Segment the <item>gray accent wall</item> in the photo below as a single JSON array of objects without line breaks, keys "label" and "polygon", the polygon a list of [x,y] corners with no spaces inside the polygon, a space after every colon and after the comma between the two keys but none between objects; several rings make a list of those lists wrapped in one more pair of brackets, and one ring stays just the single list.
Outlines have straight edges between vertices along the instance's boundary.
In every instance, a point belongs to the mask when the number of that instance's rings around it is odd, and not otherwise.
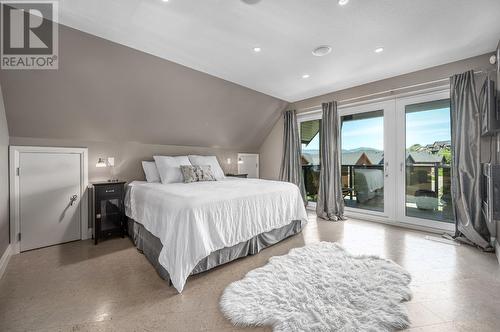
[{"label": "gray accent wall", "polygon": [[256,151],[261,145],[281,113],[288,103],[284,101],[247,88],[122,45],[61,25],[59,35],[59,70],[0,70],[0,82],[2,86],[7,118],[11,137],[32,137],[42,139],[103,142],[138,142],[142,144],[203,147],[237,151]]},{"label": "gray accent wall", "polygon": [[8,171],[9,167],[8,160],[8,152],[9,140],[8,127],[5,113],[5,109],[0,87],[0,257],[3,255],[9,244],[9,176]]},{"label": "gray accent wall", "polygon": [[[152,155],[185,155],[189,154],[216,155],[223,170],[227,173],[237,173],[237,152],[225,149],[188,146],[163,145],[147,144],[132,142],[105,142],[67,139],[51,139],[24,137],[10,137],[10,145],[38,146],[77,147],[87,147],[89,150],[89,177],[90,181],[96,181],[107,180],[112,176],[111,172],[120,179],[128,181],[139,180],[144,180],[144,176],[142,168],[141,161],[146,160],[153,160]],[[115,157],[115,166],[113,169],[109,168],[98,168],[95,166],[99,157],[105,158],[108,157]],[[245,150],[240,152],[247,152],[252,153],[258,150]],[[227,164],[227,158],[231,158],[231,164]]]},{"label": "gray accent wall", "polygon": [[[493,52],[486,54],[439,66],[402,75],[387,79],[366,84],[299,101],[292,104],[289,107],[297,110],[298,113],[322,108],[320,103],[335,100],[340,101],[353,98],[357,98],[368,95],[397,89],[413,85],[425,83],[450,77],[454,74],[463,72],[471,69],[478,70],[491,70],[495,67],[489,64],[489,58]],[[259,151],[260,155],[260,177],[267,179],[278,180],[282,153],[283,129],[283,121],[281,117],[276,123],[270,133],[261,146]],[[398,91],[396,93],[401,93],[414,91],[439,86],[448,83],[428,84],[421,86]],[[485,138],[482,145],[482,157],[484,161],[488,160],[490,156],[489,147],[489,139]],[[387,97],[395,93],[388,92],[384,94],[380,94],[375,97],[369,97],[365,100],[376,98]],[[365,99],[359,99],[358,101],[362,101]]]},{"label": "gray accent wall", "polygon": [[[110,168],[98,169],[95,165],[99,157],[115,157],[116,163],[114,170],[116,176],[127,181],[144,179],[140,160],[151,160],[154,154],[172,155],[193,154],[216,155],[225,171],[232,173],[237,171],[237,152],[256,153],[282,112],[288,104],[284,101],[128,47],[61,25],[59,35],[59,70],[0,70],[0,78],[12,145],[89,147],[89,177],[91,181],[110,178]],[[227,158],[231,158],[232,164],[227,164]]]}]

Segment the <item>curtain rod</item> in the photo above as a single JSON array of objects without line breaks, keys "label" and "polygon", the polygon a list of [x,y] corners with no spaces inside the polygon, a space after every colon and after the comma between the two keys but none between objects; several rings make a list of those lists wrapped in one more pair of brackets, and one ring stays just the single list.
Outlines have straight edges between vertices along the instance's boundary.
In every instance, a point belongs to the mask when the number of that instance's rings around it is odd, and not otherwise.
[{"label": "curtain rod", "polygon": [[[421,86],[430,85],[439,83],[443,83],[449,81],[449,77],[436,80],[420,83],[392,89],[374,93],[356,97],[340,100],[338,102],[339,104],[343,104],[351,102],[356,100],[363,99],[379,95],[389,94],[393,94],[393,93],[401,90],[405,90],[415,88]],[[320,105],[311,106],[306,108],[300,109],[302,111],[316,110],[321,107],[321,103]],[[490,72],[487,70],[475,70],[473,74],[480,74]]]}]

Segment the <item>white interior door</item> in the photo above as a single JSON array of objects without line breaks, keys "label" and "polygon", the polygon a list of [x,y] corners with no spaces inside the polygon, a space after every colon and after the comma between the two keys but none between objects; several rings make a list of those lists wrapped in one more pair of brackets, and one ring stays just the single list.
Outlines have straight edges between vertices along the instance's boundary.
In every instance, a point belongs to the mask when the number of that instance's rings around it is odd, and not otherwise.
[{"label": "white interior door", "polygon": [[21,251],[77,240],[81,238],[80,217],[81,181],[81,155],[73,153],[42,153],[22,152],[19,156],[19,215],[21,240],[20,245]]},{"label": "white interior door", "polygon": [[259,155],[257,154],[238,154],[238,173],[241,174],[248,174],[247,178],[259,178]]}]

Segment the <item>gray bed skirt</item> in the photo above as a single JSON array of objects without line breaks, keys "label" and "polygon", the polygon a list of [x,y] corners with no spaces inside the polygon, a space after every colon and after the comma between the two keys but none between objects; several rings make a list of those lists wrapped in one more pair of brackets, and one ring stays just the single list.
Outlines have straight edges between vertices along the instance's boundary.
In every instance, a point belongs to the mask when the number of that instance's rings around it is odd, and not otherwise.
[{"label": "gray bed skirt", "polygon": [[[301,220],[296,220],[287,225],[265,233],[260,234],[245,242],[242,242],[231,247],[223,248],[212,253],[200,261],[190,274],[193,275],[207,271],[218,266],[249,255],[253,255],[259,253],[260,251],[302,231]],[[145,229],[143,225],[129,218],[128,221],[128,232],[129,236],[139,251],[141,251],[155,268],[160,276],[166,281],[170,281],[168,272],[162,267],[158,261],[160,252],[163,246],[158,238]]]}]

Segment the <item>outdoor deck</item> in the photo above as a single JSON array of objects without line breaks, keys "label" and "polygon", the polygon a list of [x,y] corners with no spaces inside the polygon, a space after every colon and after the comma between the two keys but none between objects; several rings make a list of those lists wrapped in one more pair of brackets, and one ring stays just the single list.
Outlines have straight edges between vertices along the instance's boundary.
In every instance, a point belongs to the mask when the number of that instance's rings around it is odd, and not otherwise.
[{"label": "outdoor deck", "polygon": [[[450,223],[454,222],[451,200],[451,175],[450,166],[438,164],[430,164],[426,165],[406,165],[406,215],[411,217],[435,220]],[[384,165],[342,165],[342,181],[345,206],[349,207],[382,212],[384,211]],[[320,165],[305,165],[303,169],[307,196],[309,201],[315,202],[317,198]]]}]

